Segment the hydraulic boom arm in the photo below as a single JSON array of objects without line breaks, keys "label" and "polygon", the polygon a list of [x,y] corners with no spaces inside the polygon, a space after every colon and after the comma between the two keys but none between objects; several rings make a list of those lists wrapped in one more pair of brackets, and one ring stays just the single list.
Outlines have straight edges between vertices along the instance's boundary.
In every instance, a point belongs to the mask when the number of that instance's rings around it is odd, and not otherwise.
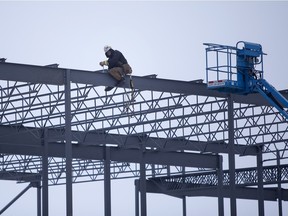
[{"label": "hydraulic boom arm", "polygon": [[284,110],[284,108],[288,108],[288,102],[286,98],[282,96],[283,95],[279,92],[271,85],[264,79],[259,79],[258,81],[257,79],[254,85],[256,90],[273,106],[284,116],[285,116],[288,121],[288,115],[287,111]]}]

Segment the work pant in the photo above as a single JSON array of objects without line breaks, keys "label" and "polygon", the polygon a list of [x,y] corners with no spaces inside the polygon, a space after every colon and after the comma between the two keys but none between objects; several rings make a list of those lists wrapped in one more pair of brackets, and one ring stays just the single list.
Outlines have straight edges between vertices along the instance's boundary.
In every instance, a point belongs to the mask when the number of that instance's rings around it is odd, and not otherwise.
[{"label": "work pant", "polygon": [[132,73],[132,69],[129,64],[123,64],[122,67],[115,67],[108,70],[108,73],[114,78],[118,81],[121,81],[123,77],[127,74],[131,74]]}]

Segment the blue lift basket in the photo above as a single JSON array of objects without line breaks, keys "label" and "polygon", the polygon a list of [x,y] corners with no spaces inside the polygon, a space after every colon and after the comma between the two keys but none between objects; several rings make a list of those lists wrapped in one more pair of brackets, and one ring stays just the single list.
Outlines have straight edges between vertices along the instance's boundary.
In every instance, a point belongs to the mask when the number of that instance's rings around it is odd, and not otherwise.
[{"label": "blue lift basket", "polygon": [[216,89],[223,92],[243,94],[254,92],[253,86],[256,79],[263,78],[263,55],[262,46],[259,44],[241,41],[239,41],[235,47],[223,45],[207,43],[203,44],[207,46],[206,51],[206,75],[208,88],[212,89]]},{"label": "blue lift basket", "polygon": [[262,50],[262,46],[260,44],[247,42],[243,41],[239,41],[236,45],[236,47],[209,43],[204,43],[206,46],[206,75],[207,87],[210,89],[214,89],[222,92],[246,95],[252,93],[259,93],[273,106],[288,120],[288,114],[287,110],[288,106],[288,102],[286,98],[264,79],[263,62],[263,56],[266,55]]}]

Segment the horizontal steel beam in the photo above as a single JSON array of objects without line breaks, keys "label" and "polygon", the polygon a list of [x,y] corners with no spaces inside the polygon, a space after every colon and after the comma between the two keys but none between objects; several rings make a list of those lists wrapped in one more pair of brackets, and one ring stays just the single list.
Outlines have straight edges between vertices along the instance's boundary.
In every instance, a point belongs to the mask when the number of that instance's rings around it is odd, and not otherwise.
[{"label": "horizontal steel beam", "polygon": [[[64,78],[66,69],[60,68],[53,68],[45,66],[40,66],[20,64],[10,63],[0,63],[0,80],[4,80],[24,82],[40,83],[58,85],[64,85]],[[146,90],[177,93],[194,95],[226,98],[227,94],[212,90],[207,89],[207,85],[202,83],[195,82],[179,81],[163,79],[153,78],[145,76],[146,77],[133,76],[133,80],[135,88],[141,90]],[[115,85],[115,80],[104,71],[100,70],[96,71],[89,71],[69,69],[71,73],[71,81],[75,83],[84,84],[90,84],[96,86],[111,86]],[[260,94],[241,95],[233,95],[233,100],[238,103],[254,104],[259,105],[270,105]],[[288,95],[287,91],[281,91],[282,95],[288,99]],[[129,82],[126,82],[120,87],[129,88]]]},{"label": "horizontal steel beam", "polygon": [[[187,189],[171,191],[167,191],[160,188],[155,182],[148,180],[146,182],[147,188],[147,192],[150,193],[160,193],[176,197],[181,198],[185,196],[194,197],[200,196],[213,197],[218,197],[219,195],[219,189],[216,188],[218,187],[201,188],[191,189]],[[235,187],[234,191],[236,198],[241,199],[245,199],[258,200],[259,198],[259,192],[257,188],[243,187]],[[263,191],[263,199],[269,201],[276,201],[278,198],[278,189],[276,188],[264,188]],[[230,198],[230,190],[228,186],[226,186],[221,189],[222,196],[226,198]],[[281,190],[282,194],[282,200],[287,201],[288,201],[288,191],[287,189],[283,189]]]},{"label": "horizontal steel beam", "polygon": [[0,63],[0,80],[5,80],[14,81],[25,82],[38,83],[47,84],[60,85],[64,85],[64,79],[65,69],[54,68],[42,66],[30,65],[23,64],[7,63]]},{"label": "horizontal steel beam", "polygon": [[[122,162],[141,163],[143,157],[144,162],[148,164],[155,164],[177,166],[193,167],[208,168],[217,168],[218,162],[218,156],[209,154],[202,154],[178,152],[166,152],[150,150],[144,150],[144,152],[140,149],[128,149],[116,147],[110,147],[110,153],[111,161]],[[72,157],[85,160],[105,160],[105,146],[86,145],[72,144]],[[21,155],[42,156],[44,151],[44,146],[42,145],[35,146],[15,145],[7,143],[8,144],[0,144],[0,152],[6,154],[17,154]],[[48,148],[48,157],[56,157],[65,158],[65,143],[49,143]]]},{"label": "horizontal steel beam", "polygon": [[10,171],[0,171],[0,180],[14,180],[18,181],[33,182],[37,182],[41,180],[41,175],[38,173],[31,173],[25,172],[27,173],[22,172]]},{"label": "horizontal steel beam", "polygon": [[[178,151],[182,150],[203,152],[222,153],[228,153],[227,143],[222,142],[213,142],[195,141],[183,139],[167,138],[157,138],[145,136],[145,134],[136,136],[137,135],[122,135],[103,133],[96,133],[92,131],[86,132],[72,131],[72,141],[81,145],[96,145],[113,144],[121,147],[137,149],[143,148],[153,148],[158,150],[173,151]],[[21,127],[13,126],[2,126],[0,128],[0,145],[5,144],[32,146],[40,146],[42,141],[41,140],[43,130],[38,128]],[[65,138],[64,136],[65,130],[63,129],[48,129],[48,142],[64,142]],[[235,145],[235,154],[246,155],[256,155],[258,152],[258,147],[254,146]]]}]

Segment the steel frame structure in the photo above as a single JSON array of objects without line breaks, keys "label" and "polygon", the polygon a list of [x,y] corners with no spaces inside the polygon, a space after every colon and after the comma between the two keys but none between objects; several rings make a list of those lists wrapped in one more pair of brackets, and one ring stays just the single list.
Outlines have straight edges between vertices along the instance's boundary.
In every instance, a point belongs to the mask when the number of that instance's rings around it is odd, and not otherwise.
[{"label": "steel frame structure", "polygon": [[[131,90],[127,82],[108,93],[104,93],[103,86],[114,85],[114,80],[104,71],[85,71],[46,66],[27,65],[2,62],[0,66],[0,155],[0,179],[15,180],[19,182],[37,182],[36,187],[42,190],[42,209],[38,211],[38,215],[48,216],[48,185],[66,184],[66,216],[73,216],[72,195],[72,183],[95,181],[104,181],[105,197],[105,216],[111,216],[111,179],[130,178],[139,179],[136,190],[140,191],[141,211],[136,201],[136,215],[146,216],[146,192],[161,192],[166,183],[158,180],[157,187],[150,182],[161,177],[170,181],[180,176],[180,182],[185,182],[186,188],[182,190],[178,183],[178,190],[166,194],[183,197],[190,196],[195,183],[187,181],[188,176],[197,176],[206,181],[197,183],[197,187],[203,188],[203,193],[193,191],[195,195],[211,196],[205,190],[208,181],[207,172],[211,173],[210,178],[217,179],[217,184],[212,185],[217,191],[219,215],[224,215],[224,197],[230,197],[231,215],[237,215],[236,201],[238,197],[239,181],[244,176],[239,175],[235,157],[255,156],[257,168],[243,168],[242,173],[253,173],[257,193],[247,185],[240,185],[248,190],[239,197],[245,199],[258,198],[259,215],[264,215],[264,199],[271,200],[271,195],[259,196],[267,193],[265,180],[266,164],[271,170],[286,166],[280,178],[272,178],[270,183],[278,185],[278,191],[285,191],[283,188],[287,182],[287,168],[288,148],[287,121],[258,94],[242,95],[229,94],[208,90],[206,84],[199,81],[182,81],[159,79],[154,75],[141,77],[133,76],[135,87],[135,101],[131,101]],[[282,201],[284,196],[278,196],[279,208],[279,216],[282,212]],[[288,99],[288,91],[281,91],[282,95]],[[228,165],[229,171],[223,172],[223,165]],[[185,198],[183,204],[183,215],[185,215]],[[224,179],[229,177],[229,183]]]}]

